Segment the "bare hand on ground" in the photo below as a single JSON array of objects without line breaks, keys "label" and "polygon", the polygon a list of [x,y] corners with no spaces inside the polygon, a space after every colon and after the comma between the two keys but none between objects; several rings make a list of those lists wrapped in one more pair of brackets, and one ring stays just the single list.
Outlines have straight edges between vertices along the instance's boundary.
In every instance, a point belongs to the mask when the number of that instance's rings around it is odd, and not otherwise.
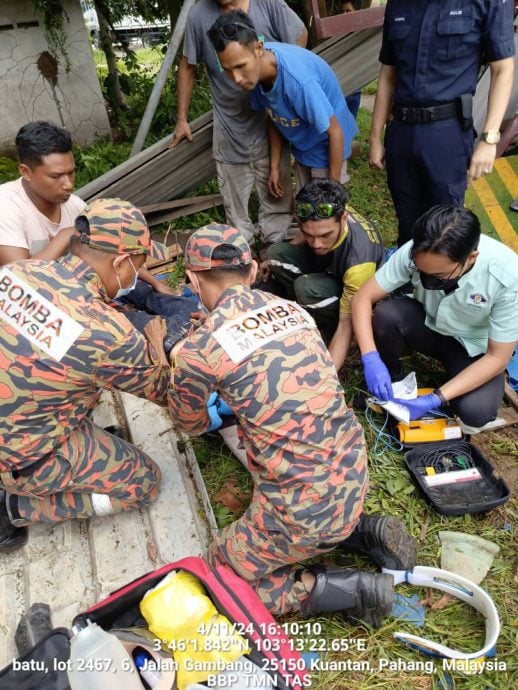
[{"label": "bare hand on ground", "polygon": [[158,316],[149,321],[144,328],[144,334],[149,343],[151,357],[154,364],[168,365],[168,361],[164,350],[163,341],[167,331],[167,326],[165,320]]},{"label": "bare hand on ground", "polygon": [[165,336],[167,331],[166,321],[159,316],[156,316],[145,325],[144,329],[144,333],[146,337],[149,342],[161,342]]}]

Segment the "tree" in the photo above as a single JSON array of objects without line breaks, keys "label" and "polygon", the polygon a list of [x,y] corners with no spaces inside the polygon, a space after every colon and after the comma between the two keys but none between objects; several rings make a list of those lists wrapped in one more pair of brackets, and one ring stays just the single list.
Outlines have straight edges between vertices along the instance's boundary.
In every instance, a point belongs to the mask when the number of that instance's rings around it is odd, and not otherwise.
[{"label": "tree", "polygon": [[112,32],[114,20],[112,17],[111,10],[108,6],[105,0],[93,0],[99,23],[99,44],[106,56],[108,72],[108,79],[111,89],[113,105],[116,109],[124,108],[124,99],[120,83],[119,73],[117,67],[117,57],[114,50],[112,40]]},{"label": "tree", "polygon": [[103,0],[108,7],[114,22],[118,21],[125,15],[139,16],[149,22],[159,20],[163,20],[169,17],[171,28],[171,32],[174,28],[182,5],[182,0],[156,0],[152,3],[145,0]]},{"label": "tree", "polygon": [[[107,78],[113,104],[116,109],[124,108],[124,98],[117,66],[117,57],[113,47],[112,38],[114,31],[114,25],[122,20],[124,16],[132,15],[142,17],[146,22],[162,21],[169,16],[171,27],[173,29],[182,5],[182,0],[157,0],[153,2],[147,2],[143,0],[92,0],[99,20],[100,46],[106,56],[108,71]],[[132,55],[128,45],[122,44],[127,56]]]}]

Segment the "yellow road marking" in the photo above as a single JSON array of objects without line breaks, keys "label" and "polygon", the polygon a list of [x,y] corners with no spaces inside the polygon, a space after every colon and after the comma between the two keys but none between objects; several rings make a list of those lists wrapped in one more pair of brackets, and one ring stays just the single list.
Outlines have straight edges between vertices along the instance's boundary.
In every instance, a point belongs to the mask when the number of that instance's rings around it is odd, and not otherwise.
[{"label": "yellow road marking", "polygon": [[489,218],[499,236],[504,243],[518,253],[518,237],[485,178],[480,178],[473,182],[473,187]]},{"label": "yellow road marking", "polygon": [[500,158],[495,163],[495,167],[500,178],[509,192],[512,199],[517,198],[518,196],[518,175],[512,167],[506,158]]}]

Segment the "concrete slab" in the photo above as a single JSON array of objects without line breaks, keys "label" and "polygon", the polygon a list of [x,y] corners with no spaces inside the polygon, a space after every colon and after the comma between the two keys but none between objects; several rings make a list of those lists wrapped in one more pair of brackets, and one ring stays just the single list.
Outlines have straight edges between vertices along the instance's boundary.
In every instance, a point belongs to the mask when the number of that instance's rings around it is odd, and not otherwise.
[{"label": "concrete slab", "polygon": [[49,603],[54,627],[69,627],[75,615],[119,587],[140,575],[187,555],[200,555],[205,551],[210,533],[216,526],[194,454],[176,434],[167,411],[149,402],[127,395],[104,394],[93,418],[101,426],[116,424],[127,428],[132,441],[154,459],[162,470],[162,486],[158,499],[149,509],[85,521],[73,521],[54,526],[36,525],[29,529],[29,541],[23,549],[12,554],[0,554],[0,668],[9,663],[17,654],[14,641],[15,630],[22,615],[36,602]]}]

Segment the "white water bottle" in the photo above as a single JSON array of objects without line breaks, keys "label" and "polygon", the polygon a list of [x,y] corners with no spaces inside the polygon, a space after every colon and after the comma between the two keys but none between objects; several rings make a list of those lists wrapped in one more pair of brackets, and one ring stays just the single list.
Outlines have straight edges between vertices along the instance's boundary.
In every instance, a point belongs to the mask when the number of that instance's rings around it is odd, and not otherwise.
[{"label": "white water bottle", "polygon": [[71,651],[68,669],[68,678],[72,690],[142,690],[142,686],[132,659],[119,638],[103,629],[95,623],[89,622],[88,626],[76,632],[71,641]]}]

